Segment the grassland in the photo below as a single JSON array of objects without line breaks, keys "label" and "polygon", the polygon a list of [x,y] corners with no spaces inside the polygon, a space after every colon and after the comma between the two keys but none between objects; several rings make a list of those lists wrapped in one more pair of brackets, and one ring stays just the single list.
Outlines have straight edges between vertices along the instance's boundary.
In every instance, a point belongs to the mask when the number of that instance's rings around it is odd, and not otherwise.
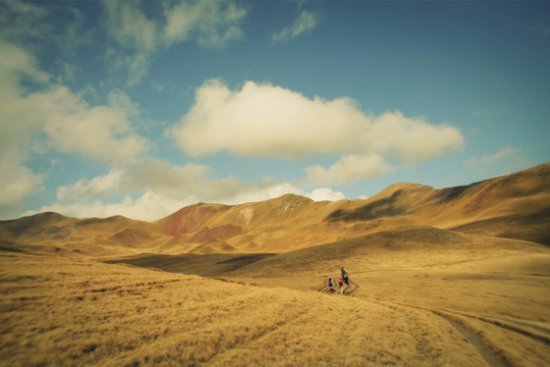
[{"label": "grassland", "polygon": [[[358,240],[284,254],[258,257],[255,262],[245,261],[236,269],[225,265],[229,259],[203,260],[201,268],[210,268],[210,275],[225,278],[220,280],[119,264],[106,264],[87,257],[73,257],[0,251],[0,327],[1,333],[0,366],[242,366],[246,365],[287,366],[544,366],[550,357],[550,326],[548,310],[550,255],[545,247],[527,242],[476,237],[436,232],[449,247],[438,252],[431,247],[420,251],[406,251],[415,241],[410,230],[392,235],[401,240],[397,248],[376,246],[375,240],[383,243],[390,234],[376,235],[368,241]],[[347,296],[329,295],[322,283],[325,276],[335,274],[344,260],[353,280]],[[348,250],[351,256],[332,259],[334,247]],[[472,242],[480,251],[465,248],[461,241]],[[427,230],[413,229],[418,236],[428,238]],[[484,248],[474,241],[485,242]]]},{"label": "grassland", "polygon": [[[201,272],[236,282],[242,282],[279,290],[283,287],[308,293],[315,292],[324,294],[330,299],[340,299],[344,302],[361,300],[367,308],[377,305],[392,311],[392,317],[412,323],[431,336],[434,331],[428,326],[442,323],[457,332],[454,342],[467,341],[487,366],[544,366],[550,357],[550,324],[549,303],[550,253],[545,246],[529,242],[452,232],[430,228],[413,228],[376,234],[364,237],[276,255],[260,257],[255,262],[243,261],[237,269],[228,269],[223,259],[204,256],[191,264],[201,263]],[[192,255],[182,255],[171,259],[145,256],[129,261],[141,266],[155,266],[171,271],[190,273],[195,270],[186,259]],[[351,274],[352,284],[347,290],[348,297],[329,296],[324,281],[328,277],[338,277],[338,268],[344,264]],[[477,362],[454,359],[445,346],[441,346],[450,359],[445,361],[433,359],[432,366],[471,366]],[[392,363],[402,366],[422,365],[416,360],[394,359]],[[359,365],[391,365],[389,361],[363,359]],[[399,334],[386,334],[379,330],[371,330],[379,338],[402,338]],[[234,255],[224,255],[235,263],[240,259]],[[426,323],[418,324],[417,318],[422,318]],[[368,318],[373,313],[365,310]]]},{"label": "grassland", "polygon": [[155,365],[162,366],[225,365],[335,366],[393,365],[412,366],[485,366],[484,361],[475,348],[445,319],[420,310],[410,309],[402,310],[393,306],[350,297],[335,297],[316,292],[292,290],[285,288],[268,288],[219,281],[193,276],[142,269],[121,265],[101,264],[93,261],[13,253],[1,253],[0,291],[2,295],[0,306],[1,343],[0,364],[4,366],[138,366]]},{"label": "grassland", "polygon": [[[397,184],[366,200],[316,202],[292,194],[263,202],[235,205],[199,204],[184,208],[160,221],[146,223],[122,217],[77,219],[50,212],[0,223],[0,366],[316,366],[537,367],[550,365],[550,255],[548,234],[550,195],[550,163],[521,172],[465,186],[437,189],[415,184]],[[352,281],[344,296],[327,293],[326,278],[337,277],[341,265],[348,269]]]}]

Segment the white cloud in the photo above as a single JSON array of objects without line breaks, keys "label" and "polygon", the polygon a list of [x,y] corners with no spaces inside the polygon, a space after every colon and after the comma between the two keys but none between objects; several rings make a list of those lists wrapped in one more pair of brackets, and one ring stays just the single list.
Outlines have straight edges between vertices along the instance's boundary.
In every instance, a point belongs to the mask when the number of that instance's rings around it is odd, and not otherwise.
[{"label": "white cloud", "polygon": [[94,198],[100,196],[109,196],[124,193],[142,193],[148,190],[152,190],[156,193],[176,198],[185,196],[190,193],[201,194],[205,187],[200,184],[206,182],[209,167],[190,163],[183,166],[172,165],[165,161],[153,158],[147,158],[128,162],[123,166],[112,169],[105,175],[95,177],[91,179],[82,179],[72,184],[60,187],[57,193],[58,200],[73,200]]},{"label": "white cloud", "polygon": [[[234,178],[212,179],[208,177],[209,167],[190,163],[182,166],[170,164],[161,160],[148,158],[142,160],[134,161],[122,168],[113,169],[106,174],[89,179],[82,179],[74,183],[59,188],[57,194],[58,203],[42,207],[40,211],[56,211],[66,215],[81,217],[97,216],[102,217],[120,214],[136,219],[149,220],[158,219],[170,214],[183,206],[201,201],[205,202],[229,204],[229,205],[271,199],[289,193],[307,196],[315,200],[338,200],[344,198],[343,194],[327,187],[315,189],[310,192],[305,192],[291,183],[278,181],[272,178],[267,178],[254,182],[245,182]],[[118,202],[112,200],[121,195],[126,195],[124,199]],[[137,195],[139,199],[131,199]]]},{"label": "white cloud", "polygon": [[41,38],[46,34],[51,33],[51,27],[43,19],[48,15],[48,7],[38,6],[30,2],[14,1],[4,1],[0,3],[1,8],[0,15],[0,35],[6,39],[21,38]]},{"label": "white cloud", "polygon": [[58,70],[53,78],[59,82],[74,82],[77,75],[84,71],[77,65],[76,59],[82,47],[90,45],[95,31],[91,29],[85,29],[85,15],[78,8],[69,6],[59,7],[51,7],[43,2],[31,1],[3,1],[0,5],[0,38],[18,43],[41,54],[56,55],[48,59],[48,68]]},{"label": "white cloud", "polygon": [[121,170],[117,169],[113,169],[107,174],[102,176],[98,176],[90,180],[84,179],[79,180],[73,184],[59,187],[57,191],[57,199],[62,201],[67,200],[77,200],[80,198],[85,198],[97,195],[111,195],[115,194],[119,191],[122,174]]},{"label": "white cloud", "polygon": [[[191,194],[187,194],[184,188],[175,196],[171,196],[164,191],[155,189],[147,190],[136,199],[128,195],[120,201],[111,202],[101,198],[83,197],[79,198],[73,197],[74,200],[67,200],[44,206],[37,211],[30,211],[24,214],[29,215],[46,211],[54,211],[64,215],[83,218],[88,217],[107,217],[117,215],[123,215],[130,218],[150,221],[159,219],[171,214],[185,206],[200,202],[220,203],[230,205],[267,200],[275,198],[288,193],[307,196],[315,200],[338,200],[344,197],[342,193],[335,192],[328,188],[316,189],[310,193],[306,193],[289,183],[277,183],[267,184],[263,182],[252,184],[239,182],[237,191],[233,182],[228,187],[233,196],[220,194],[224,187],[223,182],[204,180],[191,187],[192,189],[198,186],[210,185],[215,186],[214,191],[220,197],[225,197],[224,199],[206,198]],[[74,187],[66,190],[73,190],[74,195],[79,188]],[[97,181],[102,180],[98,178],[90,181]],[[91,192],[85,192],[86,195],[91,195]]]},{"label": "white cloud", "polygon": [[230,41],[241,39],[243,35],[240,24],[247,14],[246,8],[230,1],[207,1],[189,2],[183,1],[164,10],[167,21],[164,30],[165,43],[176,43],[186,40],[195,35],[198,44],[202,46],[211,47],[219,47]]},{"label": "white cloud", "polygon": [[157,31],[158,26],[155,21],[146,17],[142,10],[138,7],[139,3],[134,1],[103,1],[103,7],[106,13],[105,24],[109,33],[115,40],[118,44],[146,51],[150,51],[157,47]]},{"label": "white cloud", "polygon": [[[29,211],[24,214],[29,215],[46,211],[53,211],[69,216],[82,218],[91,217],[107,217],[117,215],[123,215],[130,218],[150,221],[159,219],[171,214],[185,206],[193,204],[199,201],[198,197],[184,194],[177,197],[173,197],[151,190],[147,190],[135,200],[128,196],[118,202],[107,202],[101,199],[89,200],[80,200],[72,202],[60,202],[42,207],[37,211]],[[243,191],[235,196],[222,201],[210,200],[205,201],[231,205],[272,199],[288,193],[306,196],[316,201],[331,201],[345,199],[343,194],[328,188],[322,188],[316,189],[309,193],[305,193],[301,190],[288,183],[283,183],[260,189]]]},{"label": "white cloud", "polygon": [[32,116],[42,127],[42,131],[47,134],[54,148],[63,152],[77,153],[85,157],[105,162],[123,162],[147,151],[147,140],[133,133],[129,118],[127,109],[107,106],[89,106],[78,96],[74,94],[64,87],[58,87],[44,92],[34,93],[25,98],[25,104]]},{"label": "white cloud", "polygon": [[304,195],[316,201],[335,201],[345,199],[345,195],[341,192],[332,190],[333,189],[325,187],[323,188],[318,188],[309,193],[307,193]]},{"label": "white cloud", "polygon": [[[25,93],[19,82],[20,77],[24,76],[34,81],[48,81],[48,75],[41,71],[30,54],[15,45],[0,42],[0,51],[5,56],[0,63],[0,106],[3,112],[0,118],[2,135],[1,139],[3,150],[8,149],[23,162],[33,150],[50,148],[64,152],[77,153],[85,157],[108,162],[130,159],[146,151],[148,143],[145,139],[133,133],[130,119],[136,115],[136,106],[131,104],[131,101],[120,93],[110,95],[112,105],[89,106],[81,97],[63,86],[52,87],[39,92]],[[45,135],[41,139],[38,135]]]},{"label": "white cloud", "polygon": [[48,81],[48,76],[37,68],[35,59],[28,53],[18,47],[0,40],[0,86],[0,147],[0,215],[6,217],[17,213],[22,200],[40,189],[43,179],[42,175],[33,172],[25,166],[26,161],[30,158],[31,152],[40,148],[33,139],[33,134],[37,131],[36,126],[30,117],[29,107],[21,96],[24,91],[18,82],[19,78],[24,77],[38,83]]},{"label": "white cloud", "polygon": [[17,46],[0,39],[0,49],[2,56],[0,59],[0,93],[4,94],[8,93],[13,94],[21,93],[21,88],[17,82],[23,76],[27,77],[36,82],[48,82],[49,76],[38,68],[36,59],[29,53]]},{"label": "white cloud", "polygon": [[[51,211],[57,212],[69,216],[82,218],[91,217],[107,217],[117,215],[123,215],[130,218],[145,220],[156,220],[174,212],[184,206],[196,202],[196,198],[190,197],[183,199],[176,199],[155,193],[150,191],[147,191],[137,199],[133,199],[129,196],[125,197],[122,201],[112,203],[101,200],[89,201],[80,201],[69,203],[57,203],[50,205],[43,206],[38,212]],[[34,211],[30,211],[24,214],[27,215],[34,214]]]},{"label": "white cloud", "polygon": [[3,159],[0,162],[0,174],[2,174],[2,183],[0,186],[0,208],[5,205],[8,205],[18,203],[31,193],[38,187],[40,187],[44,176],[35,174],[25,167],[17,164],[15,164]]},{"label": "white cloud", "polygon": [[[35,59],[30,53],[15,45],[0,40],[0,52],[3,56],[0,60],[0,146],[0,216],[12,215],[14,207],[18,207],[25,198],[40,190],[44,177],[43,173],[32,172],[26,165],[29,159],[35,154],[51,150],[69,153],[77,153],[84,157],[110,163],[119,163],[133,158],[145,152],[148,145],[147,140],[134,133],[129,119],[136,114],[130,100],[119,94],[112,94],[112,105],[90,106],[77,94],[62,86],[50,87],[45,83],[52,79],[38,67]],[[27,92],[20,82],[21,78],[42,87],[43,91]]]},{"label": "white cloud", "polygon": [[307,177],[307,181],[318,184],[339,185],[348,184],[377,176],[386,173],[392,168],[383,161],[381,156],[375,154],[361,155],[350,154],[341,156],[339,160],[330,167],[326,169],[321,166],[314,166],[306,168]]},{"label": "white cloud", "polygon": [[307,11],[302,11],[292,24],[284,28],[279,31],[272,34],[272,42],[285,42],[297,37],[302,34],[312,30],[318,25],[318,17],[314,13]]},{"label": "white cloud", "polygon": [[210,80],[197,89],[194,104],[180,122],[167,131],[167,135],[172,136],[183,151],[192,156],[212,154],[221,151],[226,151],[240,155],[258,157],[265,156],[291,158],[327,154],[392,154],[409,163],[415,163],[454,152],[462,146],[462,135],[457,128],[447,125],[433,125],[420,118],[409,118],[398,112],[387,112],[378,116],[364,114],[350,97],[327,100],[317,97],[310,99],[301,94],[281,87],[247,81],[240,90],[232,91],[220,81]]},{"label": "white cloud", "polygon": [[240,24],[246,16],[248,12],[245,6],[233,1],[213,1],[215,0],[163,2],[164,11],[162,16],[147,16],[140,2],[117,1],[103,0],[103,6],[106,14],[105,25],[108,33],[116,43],[117,47],[112,47],[107,50],[107,57],[113,70],[117,73],[128,72],[128,85],[134,85],[142,79],[150,67],[151,59],[156,52],[171,45],[190,40],[195,40],[198,45],[204,47],[221,47],[232,41],[242,38],[243,34]]}]

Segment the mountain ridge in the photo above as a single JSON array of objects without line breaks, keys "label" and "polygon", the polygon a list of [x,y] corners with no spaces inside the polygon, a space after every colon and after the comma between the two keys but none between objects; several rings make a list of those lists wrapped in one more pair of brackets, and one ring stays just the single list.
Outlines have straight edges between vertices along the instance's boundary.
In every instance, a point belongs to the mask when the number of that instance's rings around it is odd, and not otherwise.
[{"label": "mountain ridge", "polygon": [[520,239],[550,245],[550,237],[546,230],[550,225],[550,162],[525,170],[466,185],[438,189],[417,183],[398,183],[390,185],[377,194],[367,199],[328,201],[317,201],[295,194],[287,194],[269,200],[232,205],[200,203],[184,207],[165,217],[153,222],[140,221],[118,215],[107,218],[71,218],[52,211],[0,222],[0,238],[3,244],[13,243],[13,249],[35,249],[40,246],[59,249],[60,253],[139,253],[145,250],[169,253],[287,252],[330,242],[355,238],[378,232],[412,226],[424,226],[486,235]]}]

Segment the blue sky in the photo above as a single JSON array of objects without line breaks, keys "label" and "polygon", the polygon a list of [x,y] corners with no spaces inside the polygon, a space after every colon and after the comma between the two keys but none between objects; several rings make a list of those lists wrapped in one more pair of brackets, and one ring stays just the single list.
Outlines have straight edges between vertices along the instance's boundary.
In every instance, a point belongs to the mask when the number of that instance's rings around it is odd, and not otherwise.
[{"label": "blue sky", "polygon": [[77,217],[121,215],[154,221],[194,202],[236,203],[268,199],[290,192],[321,200],[368,197],[395,182],[415,182],[440,187],[464,184],[538,165],[549,160],[550,100],[550,2],[505,2],[229,1],[183,1],[28,2],[0,1],[0,178],[0,217],[5,219],[50,210]]}]

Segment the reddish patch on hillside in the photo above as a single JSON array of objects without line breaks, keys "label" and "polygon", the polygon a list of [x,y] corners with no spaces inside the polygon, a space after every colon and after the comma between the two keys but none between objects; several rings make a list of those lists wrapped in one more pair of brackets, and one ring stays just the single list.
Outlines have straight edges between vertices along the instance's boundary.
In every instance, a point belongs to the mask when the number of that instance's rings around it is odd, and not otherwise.
[{"label": "reddish patch on hillside", "polygon": [[211,205],[199,204],[183,208],[161,221],[163,225],[163,233],[174,236],[184,233],[193,232],[200,230],[211,216],[222,210],[226,209],[227,207],[220,205]]}]

